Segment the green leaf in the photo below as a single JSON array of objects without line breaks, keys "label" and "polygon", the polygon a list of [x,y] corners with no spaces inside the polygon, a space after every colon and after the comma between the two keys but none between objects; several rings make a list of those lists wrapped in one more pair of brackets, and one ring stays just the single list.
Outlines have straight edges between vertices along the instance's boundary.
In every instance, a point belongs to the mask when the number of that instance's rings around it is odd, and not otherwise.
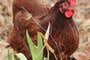
[{"label": "green leaf", "polygon": [[38,37],[37,35],[38,39],[37,43],[38,41],[38,47],[40,50],[43,46],[43,44],[41,34],[42,33],[38,32]]},{"label": "green leaf", "polygon": [[29,47],[30,51],[32,55],[32,59],[35,60],[43,60],[43,52],[42,47],[43,49],[43,44],[41,36],[41,34],[39,32],[37,37],[38,39],[37,38],[38,46],[34,45],[34,42],[33,44],[32,40],[29,35],[28,31],[26,31],[26,36]]},{"label": "green leaf", "polygon": [[23,55],[25,54],[19,53],[15,55],[18,57],[16,58],[19,58],[21,60],[27,60],[27,58]]},{"label": "green leaf", "polygon": [[15,60],[14,54],[12,53],[10,53],[9,49],[8,52],[8,60]]},{"label": "green leaf", "polygon": [[29,46],[30,51],[35,51],[35,47],[33,42],[32,41],[31,37],[29,35],[28,31],[26,29],[26,34],[27,42]]},{"label": "green leaf", "polygon": [[38,49],[37,47],[38,57],[37,55],[38,60],[42,60],[43,58],[43,51],[42,47],[43,49],[43,44],[41,34],[42,33],[38,32],[38,37],[37,35],[38,39],[37,43],[38,41],[38,47],[37,45]]}]

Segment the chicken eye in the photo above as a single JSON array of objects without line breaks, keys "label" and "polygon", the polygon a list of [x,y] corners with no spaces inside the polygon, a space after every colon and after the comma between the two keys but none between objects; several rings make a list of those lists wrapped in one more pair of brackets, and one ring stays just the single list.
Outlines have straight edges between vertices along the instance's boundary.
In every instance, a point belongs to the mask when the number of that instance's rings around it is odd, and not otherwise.
[{"label": "chicken eye", "polygon": [[63,8],[63,5],[61,4],[60,3],[59,8]]},{"label": "chicken eye", "polygon": [[70,5],[66,2],[65,2],[62,4],[63,8],[63,9],[67,9],[69,6]]}]

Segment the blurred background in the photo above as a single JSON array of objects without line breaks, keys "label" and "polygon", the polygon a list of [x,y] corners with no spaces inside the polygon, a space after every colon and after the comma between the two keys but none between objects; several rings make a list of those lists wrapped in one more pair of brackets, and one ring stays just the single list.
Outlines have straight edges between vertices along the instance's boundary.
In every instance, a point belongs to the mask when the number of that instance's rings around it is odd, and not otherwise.
[{"label": "blurred background", "polygon": [[[90,60],[90,0],[77,0],[77,4],[75,10],[76,11],[74,17],[73,16],[75,23],[76,21],[76,26],[77,24],[78,28],[80,35],[79,34],[80,38],[80,42],[79,47],[75,53],[72,55],[78,60]],[[4,47],[8,45],[7,41],[7,37],[13,26],[12,19],[13,21],[12,16],[13,18],[12,11],[12,2],[14,1],[10,0],[0,0],[0,60],[7,60],[7,55],[8,49]],[[41,0],[42,3],[51,7],[57,0]]]}]

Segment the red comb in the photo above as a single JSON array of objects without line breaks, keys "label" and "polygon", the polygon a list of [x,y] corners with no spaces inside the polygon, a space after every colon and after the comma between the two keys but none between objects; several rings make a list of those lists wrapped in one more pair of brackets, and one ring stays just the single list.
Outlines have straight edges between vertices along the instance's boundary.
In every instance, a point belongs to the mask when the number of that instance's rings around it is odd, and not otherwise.
[{"label": "red comb", "polygon": [[70,4],[71,6],[75,6],[76,4],[76,0],[70,0]]}]

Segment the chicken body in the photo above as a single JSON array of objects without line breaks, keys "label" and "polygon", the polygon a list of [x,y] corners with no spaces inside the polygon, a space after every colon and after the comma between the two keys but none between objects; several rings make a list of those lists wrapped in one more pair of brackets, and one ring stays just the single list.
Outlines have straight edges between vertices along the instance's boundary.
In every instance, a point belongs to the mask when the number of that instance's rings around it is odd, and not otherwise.
[{"label": "chicken body", "polygon": [[[49,45],[55,50],[55,54],[57,58],[57,60],[61,60],[59,59],[65,60],[69,60],[70,54],[71,56],[78,47],[79,41],[79,36],[77,28],[72,18],[73,17],[68,18],[59,10],[59,6],[66,1],[60,1],[58,2],[50,9],[49,13],[44,16],[43,16],[40,18],[31,18],[27,20],[26,18],[28,17],[24,14],[28,14],[24,11],[22,11],[15,16],[14,25],[14,27],[10,35],[9,36],[9,42],[10,44],[14,49],[15,50],[18,52],[22,52],[28,59],[29,60],[31,60],[31,54],[28,53],[30,53],[26,40],[26,38],[25,33],[27,28],[29,32],[29,33],[32,38],[34,43],[36,44],[37,40],[36,42],[36,38],[37,32],[42,32],[44,35],[45,33],[49,23],[51,24],[50,32],[50,36],[48,42]],[[55,60],[55,58],[53,54],[51,52],[50,54],[50,60]],[[46,56],[46,53],[45,54]]]},{"label": "chicken body", "polygon": [[49,8],[45,5],[42,4],[42,2],[39,2],[42,0],[14,0],[13,3],[13,10],[14,18],[17,13],[18,12],[23,8],[27,9],[29,12],[30,13],[34,16],[42,16],[48,13]]}]

